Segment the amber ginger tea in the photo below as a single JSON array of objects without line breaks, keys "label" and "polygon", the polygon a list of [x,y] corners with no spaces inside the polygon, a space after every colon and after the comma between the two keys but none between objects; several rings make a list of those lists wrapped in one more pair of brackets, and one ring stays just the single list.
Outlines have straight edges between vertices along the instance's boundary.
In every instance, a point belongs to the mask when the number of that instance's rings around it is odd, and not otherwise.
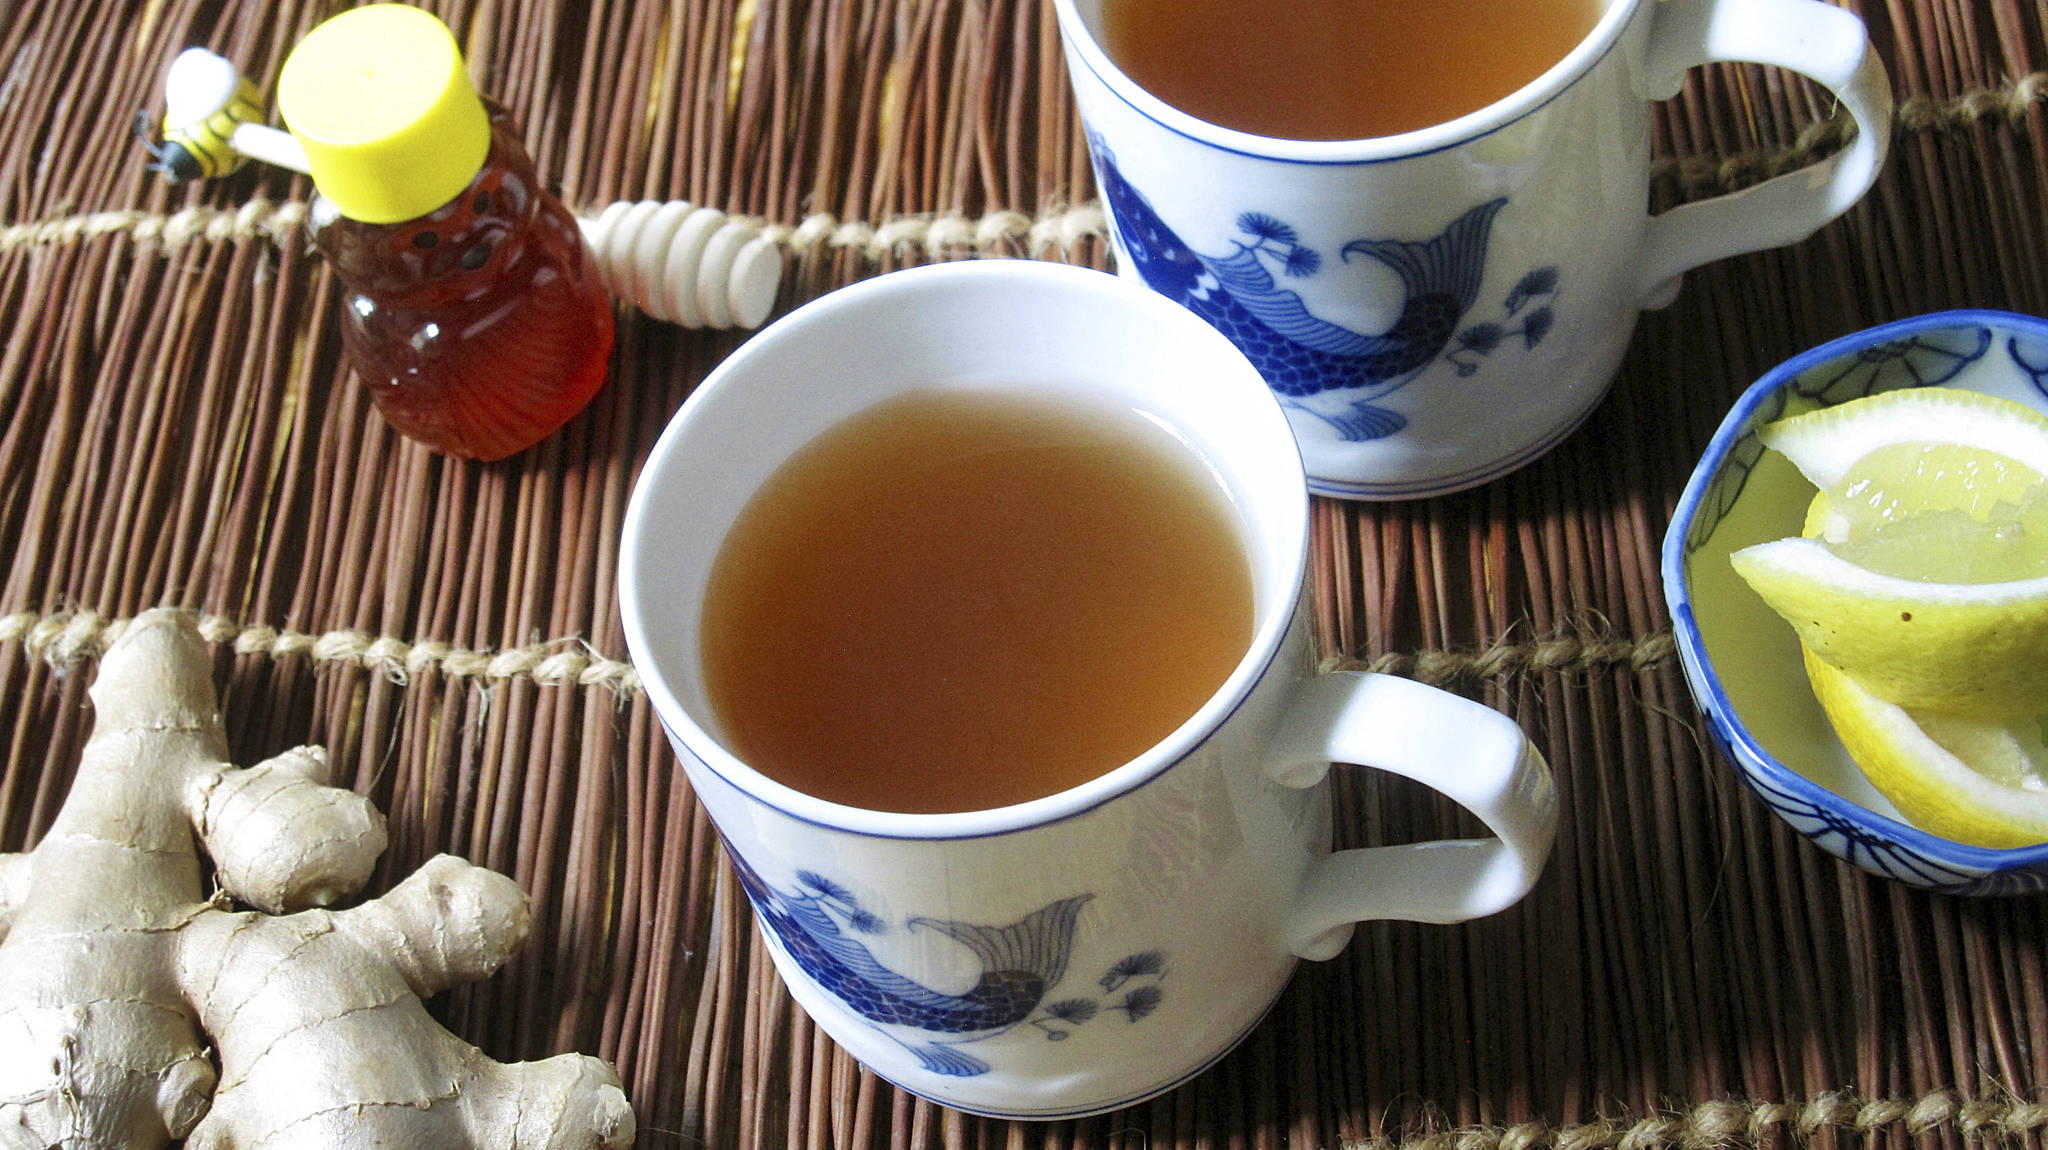
[{"label": "amber ginger tea", "polygon": [[1425,128],[1477,110],[1518,90],[1557,63],[1588,35],[1604,10],[1605,0],[1132,0],[1101,0],[1103,49],[1134,81],[1170,105],[1213,124],[1270,137],[1309,140],[1363,139]]},{"label": "amber ginger tea", "polygon": [[989,809],[1054,794],[1122,765],[1172,732],[1217,691],[1249,647],[1254,623],[1250,566],[1232,504],[1198,455],[1169,433],[1132,410],[1087,407],[1022,391],[934,388],[893,398],[833,427],[788,460],[751,499],[719,550],[704,602],[702,653],[708,696],[727,747],[766,776],[819,798],[869,809],[919,813]]}]

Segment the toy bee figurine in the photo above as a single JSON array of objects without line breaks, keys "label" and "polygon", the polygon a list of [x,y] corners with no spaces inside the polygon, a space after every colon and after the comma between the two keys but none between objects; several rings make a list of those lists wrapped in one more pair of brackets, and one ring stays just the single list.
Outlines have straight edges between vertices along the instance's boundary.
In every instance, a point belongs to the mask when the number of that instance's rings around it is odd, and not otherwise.
[{"label": "toy bee figurine", "polygon": [[166,108],[159,141],[151,139],[147,111],[137,111],[136,132],[153,159],[148,168],[162,172],[171,183],[216,178],[236,171],[251,157],[304,172],[306,165],[302,150],[288,133],[265,126],[261,97],[254,84],[241,76],[232,62],[203,48],[189,48],[175,58],[165,78]]}]

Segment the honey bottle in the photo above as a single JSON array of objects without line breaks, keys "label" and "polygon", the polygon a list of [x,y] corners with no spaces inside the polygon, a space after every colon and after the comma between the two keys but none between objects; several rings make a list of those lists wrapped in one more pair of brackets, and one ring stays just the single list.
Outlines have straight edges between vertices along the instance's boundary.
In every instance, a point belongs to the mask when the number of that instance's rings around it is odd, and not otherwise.
[{"label": "honey bottle", "polygon": [[482,460],[503,459],[541,440],[581,410],[604,384],[613,336],[612,304],[574,216],[541,185],[508,112],[475,92],[450,29],[430,13],[404,4],[381,4],[350,10],[319,25],[294,48],[280,72],[277,94],[282,117],[302,147],[318,192],[311,212],[314,240],[345,288],[341,319],[344,350],[384,418],[400,432],[444,453]]}]

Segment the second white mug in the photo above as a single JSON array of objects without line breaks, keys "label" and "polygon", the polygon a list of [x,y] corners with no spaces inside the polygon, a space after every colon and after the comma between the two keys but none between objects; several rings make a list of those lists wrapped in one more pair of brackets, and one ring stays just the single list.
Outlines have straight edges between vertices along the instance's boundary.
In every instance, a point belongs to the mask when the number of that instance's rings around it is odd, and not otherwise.
[{"label": "second white mug", "polygon": [[[1615,375],[1640,311],[1669,303],[1685,270],[1717,258],[1797,242],[1853,205],[1873,183],[1889,143],[1891,98],[1885,72],[1854,15],[1816,0],[1611,0],[1588,38],[1534,82],[1483,109],[1423,130],[1359,141],[1281,141],[1215,126],[1166,104],[1128,77],[1103,49],[1103,0],[1055,0],[1069,69],[1123,275],[1147,284],[1221,328],[1256,364],[1286,409],[1314,492],[1374,500],[1427,496],[1472,487],[1518,468],[1554,447],[1590,413]],[[1854,143],[1829,159],[1746,190],[1649,216],[1650,101],[1676,94],[1686,69],[1719,59],[1778,65],[1810,76],[1832,91],[1857,124]]]}]

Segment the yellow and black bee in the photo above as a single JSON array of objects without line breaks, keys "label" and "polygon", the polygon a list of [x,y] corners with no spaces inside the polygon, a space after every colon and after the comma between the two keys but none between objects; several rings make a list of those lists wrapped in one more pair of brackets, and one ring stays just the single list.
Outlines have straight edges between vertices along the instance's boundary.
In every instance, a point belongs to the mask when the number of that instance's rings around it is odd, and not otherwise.
[{"label": "yellow and black bee", "polygon": [[195,47],[178,55],[166,77],[166,109],[159,140],[152,137],[148,111],[138,111],[135,123],[136,134],[153,159],[148,168],[162,172],[171,183],[213,178],[233,172],[247,159],[233,144],[234,131],[242,124],[263,122],[262,99],[254,84],[242,78],[229,60]]}]

